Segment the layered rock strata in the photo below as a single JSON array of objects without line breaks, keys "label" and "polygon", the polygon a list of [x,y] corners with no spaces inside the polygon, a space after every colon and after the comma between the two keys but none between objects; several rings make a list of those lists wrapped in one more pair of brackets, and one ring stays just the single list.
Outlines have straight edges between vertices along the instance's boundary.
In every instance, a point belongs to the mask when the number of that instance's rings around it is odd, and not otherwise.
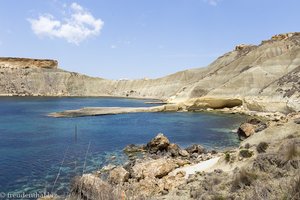
[{"label": "layered rock strata", "polygon": [[170,103],[175,103],[194,110],[205,109],[209,108],[218,109],[226,107],[240,106],[247,110],[262,112],[273,112],[278,111],[283,113],[287,113],[300,110],[299,68],[300,66],[300,32],[276,35],[258,45],[238,45],[233,51],[229,52],[218,58],[212,63],[205,68],[198,68],[179,72],[157,79],[123,80],[110,80],[90,77],[80,74],[59,69],[56,61],[9,58],[4,58],[0,59],[0,95],[7,96],[13,95],[20,96],[106,96],[162,99]]}]

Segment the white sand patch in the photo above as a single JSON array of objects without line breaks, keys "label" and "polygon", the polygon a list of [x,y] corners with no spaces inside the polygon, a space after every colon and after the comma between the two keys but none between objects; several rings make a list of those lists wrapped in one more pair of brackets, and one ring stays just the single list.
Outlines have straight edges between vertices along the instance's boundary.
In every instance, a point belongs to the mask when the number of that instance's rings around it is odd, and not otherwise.
[{"label": "white sand patch", "polygon": [[171,175],[175,175],[180,171],[184,171],[186,173],[185,178],[187,179],[190,174],[195,174],[196,172],[205,171],[212,171],[213,167],[217,164],[220,158],[221,157],[217,157],[215,158],[214,158],[201,162],[197,164],[184,167],[176,169],[169,174]]}]

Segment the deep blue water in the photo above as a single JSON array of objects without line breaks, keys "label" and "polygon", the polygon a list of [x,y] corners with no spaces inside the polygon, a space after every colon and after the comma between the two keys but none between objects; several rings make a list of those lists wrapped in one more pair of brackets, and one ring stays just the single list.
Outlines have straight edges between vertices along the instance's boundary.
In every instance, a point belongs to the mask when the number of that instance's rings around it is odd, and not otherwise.
[{"label": "deep blue water", "polygon": [[[173,142],[185,147],[193,143],[199,143],[209,148],[220,148],[239,145],[238,137],[230,131],[236,128],[245,118],[244,116],[206,113],[141,113],[75,118],[52,118],[45,116],[51,112],[60,111],[68,109],[76,109],[89,106],[125,106],[137,107],[154,106],[143,103],[147,100],[108,98],[34,98],[0,97],[0,192],[24,192],[28,193],[45,191],[59,193],[66,192],[71,178],[77,175],[95,170],[108,163],[113,155],[118,158],[112,162],[121,162],[126,158],[122,153],[122,149],[129,144],[144,144],[158,133],[162,132]],[[75,137],[75,126],[77,126],[77,141]]]}]

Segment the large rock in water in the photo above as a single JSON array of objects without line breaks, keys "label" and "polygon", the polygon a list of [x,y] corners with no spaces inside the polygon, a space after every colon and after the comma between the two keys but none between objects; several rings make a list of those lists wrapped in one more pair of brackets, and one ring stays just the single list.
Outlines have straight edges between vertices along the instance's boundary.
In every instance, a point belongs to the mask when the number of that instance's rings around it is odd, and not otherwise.
[{"label": "large rock in water", "polygon": [[167,137],[166,137],[161,133],[160,133],[148,143],[146,147],[150,154],[151,153],[157,153],[159,151],[167,151],[168,147],[170,144],[170,143]]},{"label": "large rock in water", "polygon": [[254,118],[252,119],[251,119],[246,122],[241,124],[237,132],[240,138],[240,139],[249,137],[250,136],[257,132],[259,132],[267,128],[267,124],[258,119]]},{"label": "large rock in water", "polygon": [[241,124],[238,130],[238,132],[237,132],[239,136],[244,137],[248,137],[255,133],[255,126],[249,123],[244,123],[242,124]]},{"label": "large rock in water", "polygon": [[131,144],[127,146],[126,146],[123,151],[127,154],[131,154],[136,153],[143,152],[145,151],[145,147],[144,145],[138,146],[140,145]]}]

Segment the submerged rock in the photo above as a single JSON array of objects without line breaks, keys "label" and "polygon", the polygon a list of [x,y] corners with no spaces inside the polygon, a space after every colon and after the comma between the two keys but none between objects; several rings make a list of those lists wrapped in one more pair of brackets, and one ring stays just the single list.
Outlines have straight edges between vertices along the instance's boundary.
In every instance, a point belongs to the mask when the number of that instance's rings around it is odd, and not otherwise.
[{"label": "submerged rock", "polygon": [[127,146],[126,146],[123,151],[127,154],[137,153],[139,152],[143,152],[145,151],[145,147],[144,145],[138,146],[140,145],[131,144]]},{"label": "submerged rock", "polygon": [[117,165],[109,164],[101,168],[100,172],[107,172],[112,170],[117,167],[115,166]]}]

